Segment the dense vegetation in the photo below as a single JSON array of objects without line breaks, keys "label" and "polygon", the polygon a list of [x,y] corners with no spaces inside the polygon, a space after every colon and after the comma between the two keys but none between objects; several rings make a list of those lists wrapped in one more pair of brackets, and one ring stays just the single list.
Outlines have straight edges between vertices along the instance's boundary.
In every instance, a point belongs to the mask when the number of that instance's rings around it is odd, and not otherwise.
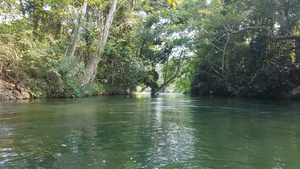
[{"label": "dense vegetation", "polygon": [[77,97],[104,93],[109,94],[118,94],[129,93],[136,90],[136,86],[151,87],[153,94],[159,90],[163,90],[174,81],[176,90],[186,93],[244,96],[285,96],[300,86],[299,64],[300,60],[300,5],[298,0],[214,0],[210,1],[204,0],[95,0],[2,0],[0,8],[0,78],[18,86],[28,87],[37,97]]}]

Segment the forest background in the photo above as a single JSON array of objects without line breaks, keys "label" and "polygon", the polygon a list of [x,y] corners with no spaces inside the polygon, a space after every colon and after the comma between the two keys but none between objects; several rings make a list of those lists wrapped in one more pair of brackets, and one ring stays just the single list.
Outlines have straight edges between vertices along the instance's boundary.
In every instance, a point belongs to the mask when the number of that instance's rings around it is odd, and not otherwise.
[{"label": "forest background", "polygon": [[28,92],[20,98],[35,97],[41,98],[50,97],[78,97],[103,94],[124,94],[136,91],[139,85],[143,90],[150,86],[153,95],[159,90],[163,92],[168,85],[175,84],[175,91],[184,93],[238,96],[277,97],[287,97],[300,98],[300,9],[300,3],[296,0],[185,0],[50,0],[0,0],[0,93],[2,99],[10,99],[19,98],[18,93]]}]

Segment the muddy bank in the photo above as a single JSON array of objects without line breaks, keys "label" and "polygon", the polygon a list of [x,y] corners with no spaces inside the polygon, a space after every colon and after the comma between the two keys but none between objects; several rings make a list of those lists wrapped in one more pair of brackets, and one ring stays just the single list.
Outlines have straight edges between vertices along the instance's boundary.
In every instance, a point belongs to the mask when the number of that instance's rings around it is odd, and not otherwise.
[{"label": "muddy bank", "polygon": [[15,85],[15,84],[5,81],[1,79],[0,80],[0,100],[15,100],[28,99],[33,98],[33,97],[30,91],[27,89],[23,87]]}]

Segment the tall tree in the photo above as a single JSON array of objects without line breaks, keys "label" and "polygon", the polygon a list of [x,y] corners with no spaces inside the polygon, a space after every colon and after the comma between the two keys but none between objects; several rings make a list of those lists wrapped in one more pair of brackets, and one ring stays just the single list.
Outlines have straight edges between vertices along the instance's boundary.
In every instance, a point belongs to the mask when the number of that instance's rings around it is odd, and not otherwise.
[{"label": "tall tree", "polygon": [[[95,76],[97,71],[99,61],[103,55],[103,53],[108,37],[111,26],[116,13],[118,10],[127,0],[123,0],[119,5],[117,8],[117,3],[121,1],[116,0],[112,0],[112,4],[111,2],[110,7],[109,13],[108,13],[104,19],[104,15],[104,10],[100,8],[99,15],[99,23],[98,42],[99,44],[94,56],[86,63],[86,72],[81,76],[80,81],[81,86],[84,86],[94,79]],[[103,25],[102,23],[105,18],[105,22]]]},{"label": "tall tree", "polygon": [[83,4],[82,5],[81,10],[79,12],[76,26],[75,26],[73,35],[72,36],[70,42],[71,40],[71,44],[68,47],[66,51],[66,55],[70,57],[73,57],[76,49],[80,34],[80,30],[82,27],[84,17],[86,13],[87,5],[88,4],[87,0],[84,0]]}]

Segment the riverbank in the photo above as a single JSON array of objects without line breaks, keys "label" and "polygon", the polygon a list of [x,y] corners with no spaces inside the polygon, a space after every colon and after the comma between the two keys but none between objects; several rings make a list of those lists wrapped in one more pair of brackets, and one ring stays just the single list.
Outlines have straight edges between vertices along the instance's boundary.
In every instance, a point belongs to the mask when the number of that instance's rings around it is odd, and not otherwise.
[{"label": "riverbank", "polygon": [[[19,100],[30,99],[39,98],[29,89],[21,85],[12,83],[2,79],[0,79],[0,101],[3,100]],[[115,89],[114,90],[110,88],[104,89],[98,90],[98,93],[94,93],[83,95],[80,97],[89,96],[98,96],[117,95],[124,95],[129,94],[128,91],[119,90]],[[67,95],[64,97],[60,96],[59,98],[74,98],[79,97],[74,95],[67,96]],[[50,98],[58,98],[54,96],[51,97],[47,96]]]},{"label": "riverbank", "polygon": [[[23,86],[19,85],[0,79],[0,100],[15,100],[32,99],[37,98],[29,89]],[[289,93],[287,93],[276,98],[300,100],[300,88],[296,88]],[[129,94],[128,92],[115,90],[106,90],[108,91],[104,91],[97,94],[98,96],[117,95],[124,95]]]},{"label": "riverbank", "polygon": [[17,100],[28,99],[35,98],[35,97],[29,90],[24,87],[19,86],[16,84],[11,83],[0,79],[0,100]]}]

